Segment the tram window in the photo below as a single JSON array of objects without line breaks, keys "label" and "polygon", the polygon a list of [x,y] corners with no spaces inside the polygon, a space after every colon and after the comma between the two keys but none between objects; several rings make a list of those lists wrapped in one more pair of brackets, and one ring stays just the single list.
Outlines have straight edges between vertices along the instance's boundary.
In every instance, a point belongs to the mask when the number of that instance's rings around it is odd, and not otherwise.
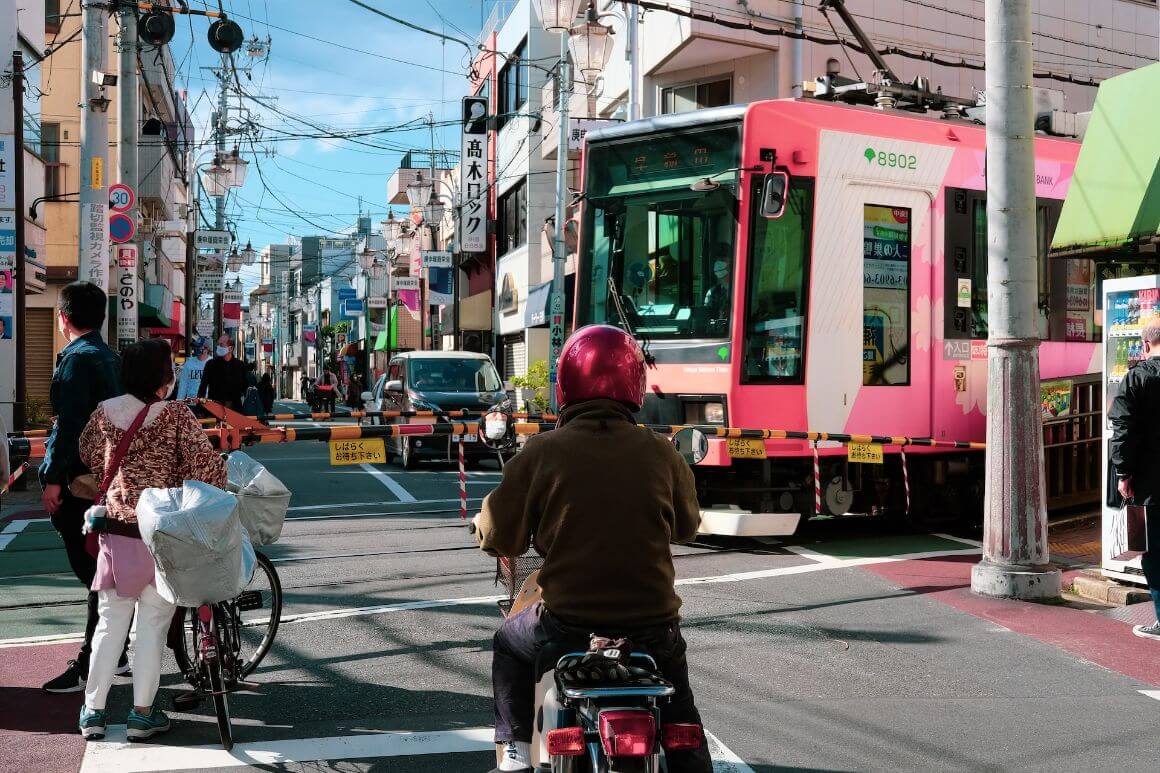
[{"label": "tram window", "polygon": [[813,190],[812,180],[795,178],[791,183],[784,216],[772,220],[760,216],[759,210],[765,179],[759,178],[753,181],[752,209],[750,216],[751,232],[746,304],[743,382],[748,383],[802,383],[808,267]]},{"label": "tram window", "polygon": [[863,384],[869,386],[896,386],[910,384],[910,298],[911,209],[866,203],[864,207]]},{"label": "tram window", "polygon": [[636,332],[654,339],[705,338],[724,338],[729,335],[736,201],[733,191],[724,186],[715,192],[692,194],[686,190],[593,200],[591,207],[591,284],[586,292],[584,320],[620,324],[608,278],[620,296],[620,304]]},{"label": "tram window", "polygon": [[[988,302],[987,297],[988,263],[986,201],[981,192],[949,188],[945,231],[946,235],[945,336],[949,339],[985,339],[988,335]],[[1037,276],[1039,314],[1037,318],[1038,334],[1042,340],[1084,342],[1098,341],[1100,337],[1100,313],[1097,307],[1097,281],[1092,261],[1084,259],[1049,258],[1048,251],[1062,205],[1058,200],[1040,199],[1036,206]],[[969,286],[969,306],[965,303],[966,293],[960,306],[960,282]]]}]

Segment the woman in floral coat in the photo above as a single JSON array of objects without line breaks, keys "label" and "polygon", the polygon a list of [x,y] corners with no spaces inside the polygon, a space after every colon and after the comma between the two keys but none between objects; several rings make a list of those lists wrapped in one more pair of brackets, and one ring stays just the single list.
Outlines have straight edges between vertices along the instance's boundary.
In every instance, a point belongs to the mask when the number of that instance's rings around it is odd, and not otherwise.
[{"label": "woman in floral coat", "polygon": [[91,589],[98,592],[99,622],[94,636],[89,674],[78,726],[85,739],[104,738],[106,721],[105,705],[118,658],[136,610],[137,620],[133,667],[134,706],[126,722],[128,740],[142,740],[170,729],[169,718],[153,705],[159,682],[164,643],[175,606],[159,596],[154,583],[154,562],[138,531],[135,507],[144,488],[173,488],[193,479],[224,489],[227,469],[188,407],[181,403],[163,401],[173,381],[172,355],[168,343],[159,338],[131,344],[122,354],[122,384],[127,394],[102,402],[84,429],[79,442],[81,458],[100,482],[123,436],[141,413],[145,415],[106,491],[106,525],[100,534],[96,576]]}]

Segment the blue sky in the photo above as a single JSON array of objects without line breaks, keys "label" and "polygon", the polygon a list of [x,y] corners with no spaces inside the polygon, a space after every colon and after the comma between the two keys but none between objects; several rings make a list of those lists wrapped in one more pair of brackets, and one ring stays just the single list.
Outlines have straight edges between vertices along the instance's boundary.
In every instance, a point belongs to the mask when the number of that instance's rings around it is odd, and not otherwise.
[{"label": "blue sky", "polygon": [[[242,154],[251,162],[246,184],[229,198],[228,213],[242,242],[251,241],[256,250],[268,243],[284,243],[289,235],[304,236],[351,226],[361,206],[377,221],[386,217],[386,182],[400,160],[401,152],[364,146],[351,141],[286,138],[284,134],[317,134],[315,130],[277,114],[281,111],[327,128],[351,130],[393,126],[418,119],[417,128],[365,136],[360,142],[427,149],[432,141],[425,117],[431,112],[436,123],[436,146],[457,149],[457,129],[437,124],[457,120],[459,99],[467,92],[465,48],[407,28],[343,0],[224,0],[225,9],[247,35],[272,38],[269,60],[254,62],[251,77],[241,76],[242,87],[254,96],[278,97],[270,108],[244,100],[253,120],[267,128],[255,147],[241,141]],[[219,65],[220,57],[206,42],[207,18],[181,17],[172,46],[180,87],[188,88],[199,143],[209,138],[210,113],[218,98],[214,74],[201,68]],[[472,43],[495,0],[364,0],[387,13]],[[244,49],[234,56],[239,65],[249,60]],[[257,278],[252,270],[242,275],[248,286]],[[212,219],[212,203],[202,207]]]}]

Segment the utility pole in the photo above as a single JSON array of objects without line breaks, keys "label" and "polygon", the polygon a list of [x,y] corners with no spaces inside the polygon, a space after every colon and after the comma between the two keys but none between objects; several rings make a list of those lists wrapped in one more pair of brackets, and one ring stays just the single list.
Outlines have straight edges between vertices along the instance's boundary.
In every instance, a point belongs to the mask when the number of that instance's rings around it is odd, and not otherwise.
[{"label": "utility pole", "polygon": [[803,63],[804,40],[803,35],[803,0],[794,0],[793,7],[793,14],[795,37],[791,46],[792,51],[791,70],[791,96],[800,99],[803,95],[803,82],[804,78]]},{"label": "utility pole", "polygon": [[565,32],[560,35],[560,57],[558,73],[558,137],[556,183],[556,208],[555,219],[556,233],[553,252],[553,273],[550,298],[549,316],[550,324],[549,383],[548,388],[551,413],[556,414],[558,410],[556,395],[557,364],[564,342],[564,280],[566,253],[566,225],[568,190],[567,172],[569,124],[569,106],[572,89],[568,47],[569,34]]},{"label": "utility pole", "polygon": [[105,93],[107,30],[107,8],[94,4],[84,4],[82,8],[82,92],[85,96],[81,126],[81,166],[78,279],[91,282],[107,293],[109,289],[109,254],[107,169],[108,145],[108,107],[110,101]]},{"label": "utility pole", "polygon": [[[225,154],[226,135],[228,111],[227,76],[227,65],[226,56],[222,57],[222,68],[219,72],[219,94],[218,107],[214,117],[215,146],[217,163],[221,164]],[[214,293],[214,326],[215,340],[225,333],[222,308],[224,286]],[[215,230],[222,231],[226,229],[225,208],[225,191],[224,187],[215,198]],[[226,258],[222,255],[223,277]]]},{"label": "utility pole", "polygon": [[[140,134],[138,72],[137,63],[138,47],[135,8],[127,4],[120,7],[120,23],[119,130],[120,180],[134,191],[133,205],[123,213],[138,223],[138,212],[136,199],[139,191],[138,140]],[[143,262],[139,239],[135,237],[133,242],[137,256],[132,266],[121,266],[118,260],[117,303],[113,304],[117,312],[116,337],[118,348],[122,349],[138,338],[139,304],[141,284],[139,272]],[[125,297],[120,293],[123,287],[131,287],[131,296]]]},{"label": "utility pole", "polygon": [[26,254],[24,184],[24,146],[23,131],[24,69],[22,52],[16,49],[13,53],[12,79],[14,130],[13,180],[15,276],[15,305],[14,314],[15,330],[9,334],[15,339],[15,387],[13,411],[13,432],[23,432],[26,428],[26,344],[27,340],[26,287],[27,265]]},{"label": "utility pole", "polygon": [[1034,112],[1032,96],[1032,16],[1030,0],[987,0],[985,8],[988,273],[988,386],[985,512],[983,558],[972,570],[972,590],[980,595],[1033,600],[1059,597],[1061,587],[1061,573],[1049,563],[1040,405],[1037,315],[1037,259],[1034,157]]},{"label": "utility pole", "polygon": [[624,2],[624,11],[626,15],[627,36],[626,55],[630,65],[630,76],[628,94],[628,120],[633,121],[638,120],[641,116],[640,112],[639,89],[639,9],[634,3]]}]

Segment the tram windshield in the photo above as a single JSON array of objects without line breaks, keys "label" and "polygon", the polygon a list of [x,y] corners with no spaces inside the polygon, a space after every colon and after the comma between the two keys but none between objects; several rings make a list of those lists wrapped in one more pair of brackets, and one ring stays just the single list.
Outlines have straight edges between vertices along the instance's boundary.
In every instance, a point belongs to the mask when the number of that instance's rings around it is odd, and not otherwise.
[{"label": "tram windshield", "polygon": [[635,331],[651,339],[728,338],[732,304],[737,206],[736,190],[739,155],[739,128],[732,126],[590,146],[587,155],[585,236],[581,247],[580,322],[621,323],[615,297]]}]

